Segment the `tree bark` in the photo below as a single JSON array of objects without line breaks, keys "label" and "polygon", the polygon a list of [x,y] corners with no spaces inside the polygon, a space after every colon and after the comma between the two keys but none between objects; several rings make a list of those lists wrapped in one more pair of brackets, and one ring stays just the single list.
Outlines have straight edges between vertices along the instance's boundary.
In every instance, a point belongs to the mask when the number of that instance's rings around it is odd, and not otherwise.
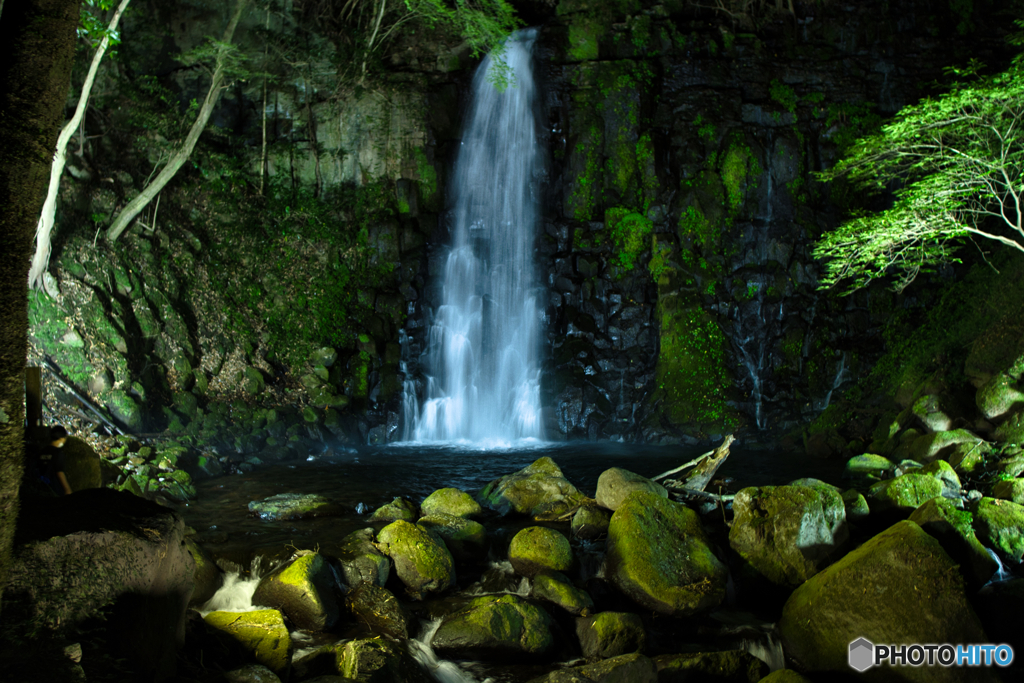
[{"label": "tree bark", "polygon": [[[189,158],[219,99],[224,86],[224,70],[227,47],[219,47],[211,84],[201,109],[182,146],[171,158],[155,179],[134,199],[125,206],[106,233],[107,240],[115,241],[136,217],[176,174]],[[226,46],[232,43],[235,30],[248,0],[237,0],[236,9],[220,42]]]},{"label": "tree bark", "polygon": [[62,129],[58,138],[54,159],[50,172],[49,187],[36,230],[36,247],[29,273],[29,286],[38,289],[42,287],[44,274],[48,266],[51,247],[51,234],[55,220],[56,205],[60,184],[60,180],[66,163],[67,147],[75,131],[83,120],[94,81],[100,64],[109,44],[109,34],[115,31],[120,19],[130,0],[121,0],[108,26],[108,35],[104,35],[92,59],[89,70],[82,87],[77,107],[71,119]]},{"label": "tree bark", "polygon": [[18,492],[23,469],[24,382],[27,341],[27,281],[34,229],[46,191],[48,175],[70,85],[80,0],[23,0],[5,5],[0,26],[0,42],[6,55],[0,62],[0,592],[6,582],[18,508]]}]

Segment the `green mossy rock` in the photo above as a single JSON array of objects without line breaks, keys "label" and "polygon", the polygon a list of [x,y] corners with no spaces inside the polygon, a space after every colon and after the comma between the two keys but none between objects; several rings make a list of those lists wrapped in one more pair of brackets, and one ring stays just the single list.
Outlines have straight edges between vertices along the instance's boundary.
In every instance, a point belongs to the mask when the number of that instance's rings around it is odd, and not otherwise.
[{"label": "green mossy rock", "polygon": [[552,623],[550,616],[543,610],[514,595],[504,595],[499,597],[487,596],[474,599],[461,610],[444,618],[435,633],[432,645],[440,653],[461,657],[476,657],[488,659],[508,659],[526,656],[539,657],[548,653],[553,649],[555,641],[551,631]]},{"label": "green mossy rock", "polygon": [[994,430],[993,437],[996,441],[1020,445],[1024,445],[1024,411],[1011,414]]},{"label": "green mossy rock", "polygon": [[509,546],[508,554],[509,560],[516,572],[524,576],[531,577],[541,570],[548,569],[558,572],[567,570],[572,566],[573,556],[569,542],[560,532],[546,527],[532,526],[521,530],[513,538]]},{"label": "green mossy rock", "polygon": [[584,497],[563,475],[560,469],[550,457],[543,457],[521,470],[491,482],[478,494],[477,499],[482,505],[505,514],[511,511],[529,516],[556,515],[569,511],[583,501]]},{"label": "green mossy rock", "polygon": [[815,574],[828,563],[848,537],[844,500],[837,491],[822,487],[794,486],[744,488],[736,494],[733,505],[735,515],[729,535],[730,545],[753,569],[775,584],[797,586]]},{"label": "green mossy rock", "polygon": [[348,593],[345,598],[346,606],[357,622],[366,626],[375,634],[403,641],[409,637],[408,626],[409,618],[394,595],[388,589],[364,581]]},{"label": "green mossy rock", "polygon": [[1018,407],[1024,407],[1024,392],[1017,387],[1017,380],[1008,374],[1000,372],[993,376],[980,387],[976,394],[976,404],[979,411],[989,420],[997,420]]},{"label": "green mossy rock", "polygon": [[251,653],[256,662],[269,668],[279,675],[286,675],[289,668],[292,651],[292,643],[282,615],[279,611],[271,609],[246,612],[230,612],[218,611],[207,614],[204,619],[208,625],[226,633],[242,645],[245,650]]},{"label": "green mossy rock", "polygon": [[378,550],[374,542],[374,528],[365,528],[346,535],[336,553],[337,558],[341,566],[343,581],[350,586],[356,586],[363,582],[369,582],[382,587],[387,581],[390,571],[390,560]]},{"label": "green mossy rock", "polygon": [[973,528],[980,542],[998,552],[1003,558],[1019,563],[1024,555],[1024,506],[1010,501],[986,497],[977,502],[973,509]]},{"label": "green mossy rock", "polygon": [[613,658],[624,654],[643,652],[646,644],[646,631],[640,617],[636,614],[621,612],[602,612],[592,616],[584,616],[576,619],[576,633],[584,656],[589,660]]},{"label": "green mossy rock", "polygon": [[587,592],[574,586],[570,580],[563,574],[557,571],[543,570],[534,576],[531,589],[531,597],[546,600],[558,606],[576,616],[587,616],[594,608],[593,600]]},{"label": "green mossy rock", "polygon": [[909,518],[936,539],[953,560],[959,564],[962,575],[972,591],[979,589],[993,576],[999,566],[977,538],[972,526],[973,517],[968,511],[958,509],[956,502],[947,498],[937,497],[928,501],[914,511]]},{"label": "green mossy rock", "polygon": [[870,494],[873,501],[872,509],[879,512],[894,510],[911,511],[931,499],[942,495],[944,488],[943,483],[935,477],[925,474],[912,473],[903,475],[892,479],[879,482],[871,487]]},{"label": "green mossy rock", "polygon": [[940,397],[933,394],[929,394],[918,398],[911,407],[911,411],[928,433],[945,432],[952,427],[953,421],[942,407]]},{"label": "green mossy rock", "polygon": [[337,644],[330,648],[334,653],[337,673],[346,679],[363,683],[434,683],[433,679],[424,671],[408,652],[404,643],[397,642],[381,637],[368,639],[353,640]]},{"label": "green mossy rock", "polygon": [[719,683],[756,683],[769,673],[769,666],[744,650],[729,650],[726,651],[690,653],[663,655],[653,658],[658,670],[658,683],[680,683],[699,680]]},{"label": "green mossy rock", "polygon": [[987,442],[978,442],[976,443],[966,443],[958,444],[947,456],[947,461],[956,471],[967,474],[971,474],[983,467],[987,458],[992,452],[992,448]]},{"label": "green mossy rock", "polygon": [[[849,675],[848,655],[849,643],[863,636],[873,643],[972,643],[989,642],[967,599],[957,567],[938,542],[913,522],[904,520],[877,535],[797,588],[784,605],[778,627],[787,656],[800,663],[805,673],[829,676]],[[996,680],[993,672],[983,670],[934,667],[904,667],[899,670],[900,681],[941,681]],[[892,680],[887,669],[876,669],[864,677],[874,676],[876,680]]]},{"label": "green mossy rock", "polygon": [[309,551],[299,551],[292,560],[263,577],[253,595],[252,603],[277,609],[286,615],[295,627],[309,631],[322,631],[330,628],[338,621],[339,611],[335,591],[335,583],[331,569],[324,557],[318,553]]},{"label": "green mossy rock", "polygon": [[594,505],[582,505],[573,516],[571,524],[572,535],[576,538],[584,540],[592,540],[606,535],[612,514],[604,508]]},{"label": "green mossy rock", "polygon": [[529,683],[656,683],[660,681],[654,661],[641,654],[635,653],[620,656],[585,665],[553,671],[544,676],[532,679]]},{"label": "green mossy rock", "polygon": [[882,478],[895,469],[895,464],[888,459],[882,456],[868,453],[856,456],[848,460],[844,469],[844,475],[848,477],[856,479],[860,478],[875,479]]},{"label": "green mossy rock", "polygon": [[858,491],[854,489],[850,489],[842,493],[847,520],[854,522],[865,519],[870,515],[870,507],[865,497]]},{"label": "green mossy rock", "polygon": [[330,516],[338,516],[343,514],[347,511],[342,505],[329,500],[323,496],[316,494],[283,493],[275,495],[259,501],[253,501],[248,504],[248,509],[251,514],[267,521],[290,520]]},{"label": "green mossy rock", "polygon": [[1008,500],[1018,504],[1024,505],[1024,479],[1017,478],[1015,479],[999,481],[993,486],[992,493],[993,498]]},{"label": "green mossy rock", "polygon": [[617,509],[629,494],[635,491],[648,491],[656,494],[663,498],[668,498],[668,493],[664,486],[633,472],[616,467],[603,471],[597,482],[596,500],[599,505],[613,511]]},{"label": "green mossy rock", "polygon": [[103,481],[100,458],[87,442],[77,437],[69,436],[62,449],[65,465],[64,473],[73,492],[85,489],[100,488]]},{"label": "green mossy rock", "polygon": [[929,463],[936,459],[949,454],[958,444],[965,443],[973,444],[982,441],[978,436],[964,429],[958,429],[950,431],[937,432],[920,436],[909,445],[908,456],[915,461],[922,463]]},{"label": "green mossy rock", "polygon": [[189,604],[194,605],[202,605],[213,597],[222,582],[222,574],[211,557],[197,544],[190,538],[185,538],[185,544],[195,563],[194,581],[195,585]]},{"label": "green mossy rock", "polygon": [[625,594],[640,605],[660,613],[676,616],[686,616],[714,608],[724,599],[728,572],[712,551],[697,514],[688,508],[648,492],[633,492],[613,515],[609,526],[606,558],[608,578]]},{"label": "green mossy rock", "polygon": [[959,498],[961,493],[962,485],[959,477],[952,466],[947,462],[943,460],[936,460],[926,465],[914,473],[929,475],[939,480],[943,486],[943,491],[942,495],[948,498]]},{"label": "green mossy rock", "polygon": [[382,529],[378,534],[379,549],[393,560],[397,574],[404,584],[410,597],[414,600],[421,600],[431,593],[441,593],[455,584],[455,570],[453,558],[441,539],[424,527],[402,520],[397,520]]},{"label": "green mossy rock", "polygon": [[482,524],[466,518],[443,513],[435,513],[420,518],[416,523],[434,532],[438,535],[455,558],[461,560],[468,560],[481,557],[486,553],[487,545],[486,531]]},{"label": "green mossy rock", "polygon": [[419,514],[415,503],[405,498],[397,497],[393,501],[376,509],[370,517],[370,521],[385,522],[392,522],[398,520],[403,520],[409,522],[414,522]]},{"label": "green mossy rock", "polygon": [[422,514],[426,516],[440,513],[462,517],[475,517],[482,512],[481,506],[467,493],[455,488],[445,488],[434,491],[424,500],[420,507]]}]

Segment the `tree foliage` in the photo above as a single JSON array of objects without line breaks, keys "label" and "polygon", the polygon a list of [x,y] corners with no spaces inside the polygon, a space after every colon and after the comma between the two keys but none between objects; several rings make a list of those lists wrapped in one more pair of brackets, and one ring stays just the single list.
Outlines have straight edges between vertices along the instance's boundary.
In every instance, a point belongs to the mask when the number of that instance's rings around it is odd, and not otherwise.
[{"label": "tree foliage", "polygon": [[965,241],[981,237],[1024,252],[1024,237],[1024,61],[1019,56],[1007,71],[992,76],[977,77],[980,64],[972,62],[967,68],[951,71],[961,79],[949,92],[903,109],[879,131],[855,142],[842,160],[832,169],[819,176],[826,182],[842,178],[871,193],[893,190],[894,197],[889,209],[856,215],[817,242],[813,255],[826,261],[822,287],[832,287],[843,281],[849,293],[879,278],[893,278],[894,289],[902,290],[921,273],[957,260],[955,254]]}]

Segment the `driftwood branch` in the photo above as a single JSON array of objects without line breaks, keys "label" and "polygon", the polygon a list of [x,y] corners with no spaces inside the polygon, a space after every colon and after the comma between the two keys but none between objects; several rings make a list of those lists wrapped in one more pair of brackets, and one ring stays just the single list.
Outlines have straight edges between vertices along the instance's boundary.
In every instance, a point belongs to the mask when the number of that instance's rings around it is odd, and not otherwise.
[{"label": "driftwood branch", "polygon": [[735,439],[731,434],[726,436],[722,444],[718,447],[707,457],[702,456],[701,461],[691,473],[683,480],[665,480],[664,485],[671,490],[696,491],[702,492],[729,455],[731,445]]},{"label": "driftwood branch", "polygon": [[735,494],[730,494],[724,495],[684,488],[682,489],[673,489],[670,494],[678,500],[697,499],[718,502],[730,502],[735,498]]},{"label": "driftwood branch", "polygon": [[699,457],[671,470],[662,473],[650,479],[653,481],[657,481],[669,475],[673,474],[698,464],[713,454],[715,450],[712,450],[699,456]]}]

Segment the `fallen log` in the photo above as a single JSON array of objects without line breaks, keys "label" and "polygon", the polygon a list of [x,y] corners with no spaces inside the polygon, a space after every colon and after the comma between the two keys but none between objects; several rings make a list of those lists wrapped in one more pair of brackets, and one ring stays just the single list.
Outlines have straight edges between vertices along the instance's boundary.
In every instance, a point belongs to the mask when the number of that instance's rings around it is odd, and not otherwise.
[{"label": "fallen log", "polygon": [[730,445],[736,440],[731,433],[725,437],[722,444],[712,451],[710,455],[702,456],[699,463],[692,472],[690,472],[684,480],[666,480],[663,484],[669,489],[695,491],[702,491],[712,479],[719,468],[724,463],[730,452]]}]

